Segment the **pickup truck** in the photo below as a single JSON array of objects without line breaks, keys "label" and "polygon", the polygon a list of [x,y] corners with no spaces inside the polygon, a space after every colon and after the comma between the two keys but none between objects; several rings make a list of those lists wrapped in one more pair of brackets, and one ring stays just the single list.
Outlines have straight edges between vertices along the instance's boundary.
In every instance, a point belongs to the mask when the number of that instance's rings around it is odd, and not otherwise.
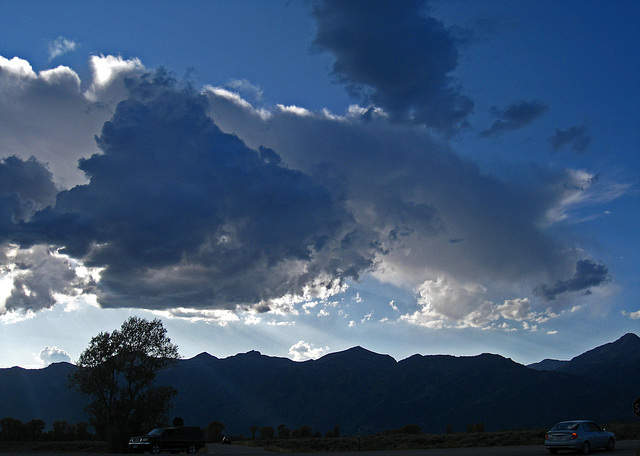
[{"label": "pickup truck", "polygon": [[184,451],[192,455],[205,446],[205,440],[204,435],[201,429],[197,427],[180,427],[167,427],[155,429],[143,436],[139,436],[131,437],[129,441],[129,451],[135,453],[141,453],[148,452],[155,454],[165,451],[178,453]]}]

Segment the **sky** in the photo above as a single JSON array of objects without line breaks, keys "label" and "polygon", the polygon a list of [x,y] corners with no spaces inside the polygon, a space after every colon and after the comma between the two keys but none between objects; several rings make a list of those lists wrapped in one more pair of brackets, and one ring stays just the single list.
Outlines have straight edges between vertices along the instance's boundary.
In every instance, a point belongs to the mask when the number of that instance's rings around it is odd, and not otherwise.
[{"label": "sky", "polygon": [[0,2],[0,367],[42,368],[55,361],[75,362],[97,333],[116,330],[131,315],[161,320],[185,359],[203,352],[222,358],[249,351],[301,361],[358,346],[402,360],[414,354],[469,356],[493,352],[527,365],[547,358],[568,359],[640,328],[640,195],[640,109],[640,2],[449,0],[363,1],[310,0],[116,1]]}]

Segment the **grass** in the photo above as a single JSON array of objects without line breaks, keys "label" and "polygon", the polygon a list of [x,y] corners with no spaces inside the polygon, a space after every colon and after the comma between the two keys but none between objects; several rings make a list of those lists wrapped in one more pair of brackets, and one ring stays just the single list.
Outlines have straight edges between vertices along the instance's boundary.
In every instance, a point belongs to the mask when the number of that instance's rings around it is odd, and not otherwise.
[{"label": "grass", "polygon": [[106,442],[98,441],[64,441],[60,442],[50,441],[0,441],[0,453],[18,453],[22,452],[27,453],[105,453],[107,447]]},{"label": "grass", "polygon": [[540,444],[544,439],[545,429],[537,429],[535,430],[525,430],[479,433],[451,434],[377,434],[372,436],[276,440],[265,446],[266,450],[285,452],[312,452],[355,451],[398,450],[423,449],[456,448],[521,445]]},{"label": "grass", "polygon": [[[278,439],[267,442],[258,440],[254,442],[233,442],[253,446],[261,446],[270,451],[286,453],[295,452],[370,451],[424,449],[459,448],[534,445],[542,445],[547,429],[532,429],[510,430],[492,432],[459,433],[447,434],[402,434],[394,432],[386,432],[370,436],[353,437],[349,436],[333,438]],[[106,453],[107,443],[99,441],[84,441],[60,442],[42,441],[38,442],[0,441],[0,453]],[[613,432],[618,440],[640,439],[640,423],[613,423],[606,426],[607,430]]]},{"label": "grass", "polygon": [[[366,451],[427,449],[484,447],[505,446],[538,445],[543,444],[547,429],[532,429],[510,430],[491,432],[461,433],[449,434],[407,434],[383,433],[370,436],[330,438],[318,438],[275,440],[265,445],[265,450],[281,452],[303,452]],[[614,423],[605,427],[615,434],[618,440],[640,439],[640,423]]]}]

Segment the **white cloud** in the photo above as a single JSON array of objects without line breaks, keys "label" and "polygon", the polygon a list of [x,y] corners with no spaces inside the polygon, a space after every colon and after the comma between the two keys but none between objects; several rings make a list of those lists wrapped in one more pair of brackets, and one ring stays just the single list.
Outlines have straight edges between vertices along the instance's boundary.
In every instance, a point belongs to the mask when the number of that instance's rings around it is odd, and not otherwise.
[{"label": "white cloud", "polygon": [[361,323],[363,323],[367,322],[371,320],[373,315],[373,311],[372,311],[367,314],[361,319]]},{"label": "white cloud", "polygon": [[625,316],[635,320],[640,319],[640,310],[633,312],[629,312],[623,311],[620,313]]},{"label": "white cloud", "polygon": [[28,61],[15,57],[10,60],[0,55],[0,69],[2,69],[3,86],[9,82],[13,82],[14,84],[19,85],[23,79],[29,79],[33,80],[37,78],[37,76]]},{"label": "white cloud", "polygon": [[496,306],[496,312],[506,319],[521,321],[531,317],[531,304],[528,298],[518,299],[507,300],[501,305]]},{"label": "white cloud", "polygon": [[255,314],[250,314],[245,318],[244,323],[246,325],[257,325],[262,321],[261,317]]},{"label": "white cloud", "polygon": [[116,103],[126,98],[128,93],[123,81],[125,77],[129,76],[140,75],[146,70],[138,58],[129,59],[125,59],[119,56],[105,55],[95,55],[90,58],[90,67],[93,78],[90,87],[85,93],[87,100],[104,102],[115,106]]},{"label": "white cloud", "polygon": [[305,117],[309,117],[313,116],[312,112],[304,108],[292,105],[290,106],[285,106],[281,104],[277,104],[277,108],[281,111],[285,113],[290,113],[298,116]]},{"label": "white cloud", "polygon": [[593,207],[618,199],[631,191],[632,185],[624,183],[605,181],[597,174],[578,169],[568,169],[564,177],[553,184],[552,192],[557,195],[555,204],[550,207],[546,214],[546,224],[549,225],[561,222],[568,224],[579,223],[591,220],[606,214],[606,211],[590,212],[586,215],[581,214],[580,210],[589,210]]},{"label": "white cloud", "polygon": [[265,110],[254,110],[254,107],[247,101],[238,93],[221,87],[216,87],[209,85],[205,85],[203,89],[203,93],[210,92],[216,96],[226,100],[241,108],[250,112],[259,114],[261,118],[264,114],[267,117],[271,115]]},{"label": "white cloud", "polygon": [[50,43],[49,42],[48,48],[49,60],[52,60],[57,57],[76,50],[78,48],[78,44],[74,41],[60,36],[59,37]]},{"label": "white cloud", "polygon": [[402,315],[400,319],[409,323],[434,329],[441,329],[447,327],[456,327],[460,328],[471,327],[486,329],[493,329],[514,330],[509,323],[517,321],[522,322],[521,326],[523,330],[533,331],[537,330],[537,325],[532,324],[544,322],[555,316],[548,311],[540,312],[533,311],[531,301],[527,298],[506,299],[501,305],[486,299],[487,290],[479,284],[458,282],[451,277],[441,276],[434,280],[425,281],[418,289],[419,296],[418,303],[422,308],[411,314]]},{"label": "white cloud", "polygon": [[268,326],[275,326],[280,327],[289,326],[291,327],[296,325],[296,321],[280,321],[272,320],[268,322],[267,323]]},{"label": "white cloud", "polygon": [[304,303],[302,307],[305,313],[306,314],[310,314],[312,309],[319,305],[319,302],[318,301],[314,301],[310,302]]},{"label": "white cloud", "polygon": [[86,157],[99,151],[94,139],[105,121],[111,116],[111,111],[95,105],[84,97],[80,89],[80,78],[71,68],[60,66],[35,73],[28,61],[15,57],[10,60],[0,56],[0,136],[2,140],[0,147],[0,156],[5,157],[13,155],[26,160],[33,156],[41,162],[46,163],[55,181],[60,187],[69,188],[77,184],[86,182],[86,177],[77,167],[78,159]]},{"label": "white cloud", "polygon": [[314,347],[314,345],[301,340],[289,348],[289,353],[294,361],[302,361],[310,359],[316,359],[321,357],[327,353],[329,349],[329,346],[322,348],[318,347]]},{"label": "white cloud", "polygon": [[71,358],[66,351],[54,346],[54,347],[46,346],[36,355],[36,359],[41,363],[47,366],[53,363],[64,362],[71,363]]},{"label": "white cloud", "polygon": [[388,114],[381,108],[377,107],[370,107],[366,108],[358,105],[350,105],[347,110],[346,116],[352,118],[358,118],[362,117],[369,116],[373,118],[388,118]]},{"label": "white cloud", "polygon": [[24,312],[31,311],[35,312],[53,307],[58,299],[65,300],[70,299],[92,289],[92,280],[90,276],[80,277],[75,271],[76,263],[67,256],[59,253],[43,245],[37,245],[30,248],[22,249],[7,245],[3,249],[7,260],[3,271],[5,279],[11,280],[12,286],[10,292],[0,308],[0,314],[16,311]]},{"label": "white cloud", "polygon": [[[240,318],[234,311],[225,309],[200,309],[177,307],[177,308],[162,310],[151,310],[152,313],[169,319],[174,318],[179,319],[183,319],[196,322],[201,321],[218,324],[220,326],[226,326],[230,323],[239,322]],[[245,324],[252,324],[246,322],[250,317],[245,320]]]},{"label": "white cloud", "polygon": [[56,86],[61,87],[67,86],[67,90],[72,93],[80,91],[80,86],[81,82],[79,77],[71,68],[64,66],[58,66],[57,68],[41,71],[38,76],[50,86]]}]

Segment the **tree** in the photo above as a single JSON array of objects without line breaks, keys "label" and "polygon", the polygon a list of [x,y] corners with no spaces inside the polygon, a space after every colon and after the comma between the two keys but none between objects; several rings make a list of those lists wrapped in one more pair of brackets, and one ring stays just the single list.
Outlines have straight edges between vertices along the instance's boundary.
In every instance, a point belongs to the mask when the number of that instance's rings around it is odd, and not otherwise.
[{"label": "tree", "polygon": [[22,440],[22,436],[24,429],[24,424],[19,420],[9,417],[5,417],[0,420],[0,439],[5,441],[10,440],[8,441]]},{"label": "tree", "polygon": [[59,441],[68,440],[68,434],[69,426],[66,420],[59,420],[52,423],[52,428],[53,426],[52,433],[52,437],[54,441]]},{"label": "tree", "polygon": [[204,430],[205,436],[208,442],[221,442],[223,437],[222,431],[227,427],[222,423],[218,421],[212,421]]},{"label": "tree", "polygon": [[68,440],[82,441],[83,440],[92,440],[93,436],[88,429],[89,424],[85,422],[81,422],[74,425],[70,425],[67,429],[68,436]]},{"label": "tree", "polygon": [[333,431],[330,431],[332,430],[326,432],[325,437],[330,438],[339,438],[340,436],[340,427],[339,425],[335,425]]},{"label": "tree", "polygon": [[277,430],[278,438],[281,439],[289,439],[291,435],[291,429],[289,428],[284,424],[281,424],[277,426]]},{"label": "tree", "polygon": [[275,436],[275,430],[273,427],[269,426],[264,426],[259,429],[262,438],[266,440],[272,440]]},{"label": "tree", "polygon": [[25,424],[27,431],[27,439],[32,441],[41,440],[44,434],[43,432],[46,425],[44,421],[39,419],[33,419]]},{"label": "tree", "polygon": [[166,330],[159,319],[150,321],[134,316],[123,322],[120,330],[115,330],[111,333],[103,332],[92,338],[88,348],[81,354],[77,364],[78,368],[69,378],[71,386],[93,398],[87,409],[92,424],[95,428],[99,437],[109,441],[113,451],[125,451],[128,437],[138,434],[168,422],[168,414],[173,396],[178,392],[172,387],[154,385],[155,376],[179,357],[178,348],[166,335]]},{"label": "tree", "polygon": [[184,426],[184,422],[183,418],[179,417],[175,417],[172,422],[173,426],[176,427],[180,427]]},{"label": "tree", "polygon": [[312,427],[308,425],[301,425],[298,431],[300,439],[301,438],[310,438],[312,435]]}]

